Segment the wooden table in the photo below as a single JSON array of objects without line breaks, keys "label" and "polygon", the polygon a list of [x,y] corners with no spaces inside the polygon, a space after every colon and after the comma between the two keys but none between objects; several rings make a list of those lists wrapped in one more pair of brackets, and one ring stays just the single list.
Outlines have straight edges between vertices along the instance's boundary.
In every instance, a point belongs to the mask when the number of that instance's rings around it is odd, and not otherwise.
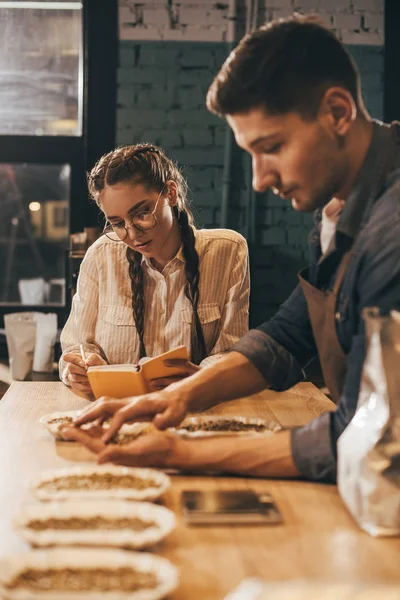
[{"label": "wooden table", "polygon": [[[335,486],[296,481],[273,481],[234,477],[174,476],[172,488],[164,502],[178,514],[178,529],[155,551],[167,557],[180,568],[181,583],[172,600],[222,600],[231,589],[247,576],[260,576],[270,581],[298,578],[338,581],[383,581],[400,582],[400,541],[396,539],[373,539],[359,529],[343,505]],[[22,504],[33,500],[29,487],[30,479],[44,469],[72,464],[65,456],[65,443],[58,444],[38,422],[40,416],[53,411],[81,408],[86,404],[85,400],[74,395],[60,383],[48,382],[14,382],[0,403],[0,472],[1,500],[0,523],[0,555],[28,549],[14,529],[12,521]],[[233,487],[239,489],[251,488],[259,492],[272,492],[283,514],[284,524],[276,526],[234,526],[186,527],[182,520],[179,506],[180,492],[184,489],[227,489]],[[216,407],[210,412],[216,414],[240,414],[275,419],[284,426],[302,425],[325,410],[334,410],[334,405],[311,384],[304,383],[280,394],[271,391]]]}]

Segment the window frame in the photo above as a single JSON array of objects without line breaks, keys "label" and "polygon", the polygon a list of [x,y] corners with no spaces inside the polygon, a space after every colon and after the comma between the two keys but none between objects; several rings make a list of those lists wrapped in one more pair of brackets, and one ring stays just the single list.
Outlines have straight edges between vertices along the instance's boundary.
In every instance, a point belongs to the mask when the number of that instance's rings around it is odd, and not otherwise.
[{"label": "window frame", "polygon": [[[0,135],[0,163],[71,164],[69,218],[69,234],[81,231],[86,227],[99,225],[97,206],[89,202],[86,181],[86,174],[102,154],[114,148],[116,127],[116,99],[118,48],[118,4],[116,0],[82,0],[83,36],[82,44],[83,66],[82,136],[46,136]],[[62,328],[70,309],[68,294],[68,258],[66,254],[67,297],[65,306],[0,305],[0,330],[4,328],[4,314],[17,311],[28,311],[55,312],[58,316],[58,326]],[[0,355],[3,354],[0,341]]]}]

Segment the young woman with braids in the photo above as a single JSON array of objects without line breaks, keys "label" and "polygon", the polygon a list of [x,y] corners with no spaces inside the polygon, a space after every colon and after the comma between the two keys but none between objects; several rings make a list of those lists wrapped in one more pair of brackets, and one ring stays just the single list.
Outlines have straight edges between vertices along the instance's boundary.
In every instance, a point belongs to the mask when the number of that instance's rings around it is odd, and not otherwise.
[{"label": "young woman with braids", "polygon": [[[106,218],[105,234],[89,248],[81,265],[76,294],[73,299],[71,313],[61,335],[63,353],[60,362],[60,375],[63,382],[80,392],[91,393],[79,345],[84,347],[87,365],[103,364],[136,363],[142,358],[156,356],[179,345],[186,345],[191,360],[181,365],[183,378],[215,360],[225,352],[248,330],[249,277],[247,243],[240,234],[229,230],[196,230],[187,199],[187,185],[178,168],[159,147],[146,144],[118,148],[103,156],[90,172],[88,179],[89,191]],[[152,381],[152,389],[160,389],[178,379],[171,377]]]}]

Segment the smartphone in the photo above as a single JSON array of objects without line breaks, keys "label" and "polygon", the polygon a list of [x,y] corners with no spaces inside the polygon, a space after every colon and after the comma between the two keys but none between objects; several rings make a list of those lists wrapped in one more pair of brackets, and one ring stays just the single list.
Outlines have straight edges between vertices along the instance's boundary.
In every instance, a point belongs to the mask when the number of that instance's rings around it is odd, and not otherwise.
[{"label": "smartphone", "polygon": [[204,491],[197,490],[193,491],[183,491],[181,497],[184,518],[188,524],[239,524],[243,523],[276,524],[282,522],[282,516],[274,500],[270,494],[257,495],[253,490],[230,490],[224,491],[208,490]]}]

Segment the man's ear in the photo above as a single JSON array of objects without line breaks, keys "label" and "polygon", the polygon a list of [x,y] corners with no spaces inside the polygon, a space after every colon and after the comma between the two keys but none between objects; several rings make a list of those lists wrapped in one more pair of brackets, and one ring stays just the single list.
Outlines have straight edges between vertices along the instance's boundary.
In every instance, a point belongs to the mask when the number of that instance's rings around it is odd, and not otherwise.
[{"label": "man's ear", "polygon": [[168,180],[166,184],[167,187],[168,185],[168,202],[170,206],[174,206],[177,204],[178,200],[178,191],[176,182],[173,180]]},{"label": "man's ear", "polygon": [[355,120],[357,115],[357,108],[352,94],[347,90],[341,87],[330,87],[325,93],[321,101],[319,113],[329,128],[335,135],[341,137],[345,136]]}]

